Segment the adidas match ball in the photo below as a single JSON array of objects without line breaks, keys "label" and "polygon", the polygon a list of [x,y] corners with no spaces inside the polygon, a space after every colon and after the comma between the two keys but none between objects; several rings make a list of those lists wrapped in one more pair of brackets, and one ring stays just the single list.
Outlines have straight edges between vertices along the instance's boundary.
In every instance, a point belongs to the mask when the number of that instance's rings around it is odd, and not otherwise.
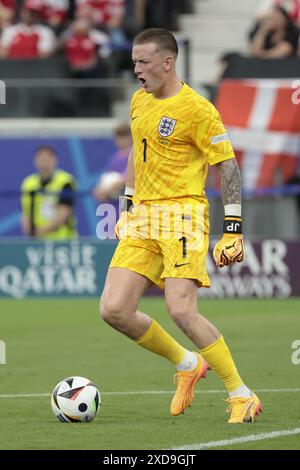
[{"label": "adidas match ball", "polygon": [[60,422],[88,422],[92,420],[99,411],[101,404],[101,398],[100,393],[96,386],[89,380],[85,378],[77,376],[66,378],[57,384],[52,393],[51,400],[51,404],[53,412]]}]

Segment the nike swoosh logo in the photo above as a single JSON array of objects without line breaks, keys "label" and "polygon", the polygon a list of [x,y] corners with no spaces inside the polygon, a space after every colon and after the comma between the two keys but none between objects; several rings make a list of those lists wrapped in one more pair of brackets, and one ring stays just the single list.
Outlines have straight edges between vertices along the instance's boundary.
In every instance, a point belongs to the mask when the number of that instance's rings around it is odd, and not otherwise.
[{"label": "nike swoosh logo", "polygon": [[132,121],[138,117],[139,116],[134,116],[133,118],[132,116]]},{"label": "nike swoosh logo", "polygon": [[175,266],[174,264],[175,268],[176,268],[186,265],[191,264],[189,262],[187,263],[183,263],[181,264],[175,263]]}]

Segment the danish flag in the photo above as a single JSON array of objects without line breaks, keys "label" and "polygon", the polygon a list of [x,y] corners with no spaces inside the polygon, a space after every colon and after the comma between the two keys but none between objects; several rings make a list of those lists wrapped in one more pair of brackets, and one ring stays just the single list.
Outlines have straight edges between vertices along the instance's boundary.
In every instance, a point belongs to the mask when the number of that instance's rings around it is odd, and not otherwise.
[{"label": "danish flag", "polygon": [[291,80],[258,79],[252,80],[234,80],[228,79],[222,81],[219,88],[216,106],[221,115],[238,159],[242,174],[243,188],[250,190],[262,187],[270,187],[285,183],[295,175],[300,155],[300,100],[296,98],[295,83]]}]

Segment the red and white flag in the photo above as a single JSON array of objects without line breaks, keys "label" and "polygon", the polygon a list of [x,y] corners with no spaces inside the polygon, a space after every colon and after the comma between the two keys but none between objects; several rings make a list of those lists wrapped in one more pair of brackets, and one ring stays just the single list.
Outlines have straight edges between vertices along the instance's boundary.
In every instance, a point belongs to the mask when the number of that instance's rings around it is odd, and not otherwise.
[{"label": "red and white flag", "polygon": [[244,189],[249,190],[264,187],[270,187],[286,183],[296,172],[300,154],[300,100],[296,98],[295,82],[291,80],[258,79],[252,80],[237,80],[225,79],[220,84],[216,102],[216,106],[221,115],[235,151],[241,169]]}]

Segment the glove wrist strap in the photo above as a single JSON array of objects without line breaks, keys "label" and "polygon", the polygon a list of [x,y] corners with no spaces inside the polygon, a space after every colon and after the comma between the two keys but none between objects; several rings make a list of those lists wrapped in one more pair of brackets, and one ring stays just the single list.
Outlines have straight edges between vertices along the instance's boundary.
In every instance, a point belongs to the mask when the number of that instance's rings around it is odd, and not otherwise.
[{"label": "glove wrist strap", "polygon": [[124,196],[120,196],[119,199],[120,213],[124,212],[125,211],[130,211],[130,210],[133,205],[133,197],[128,195],[122,195]]},{"label": "glove wrist strap", "polygon": [[242,234],[242,221],[241,217],[236,216],[232,216],[228,215],[230,216],[225,216],[223,224],[223,233],[234,234]]}]

